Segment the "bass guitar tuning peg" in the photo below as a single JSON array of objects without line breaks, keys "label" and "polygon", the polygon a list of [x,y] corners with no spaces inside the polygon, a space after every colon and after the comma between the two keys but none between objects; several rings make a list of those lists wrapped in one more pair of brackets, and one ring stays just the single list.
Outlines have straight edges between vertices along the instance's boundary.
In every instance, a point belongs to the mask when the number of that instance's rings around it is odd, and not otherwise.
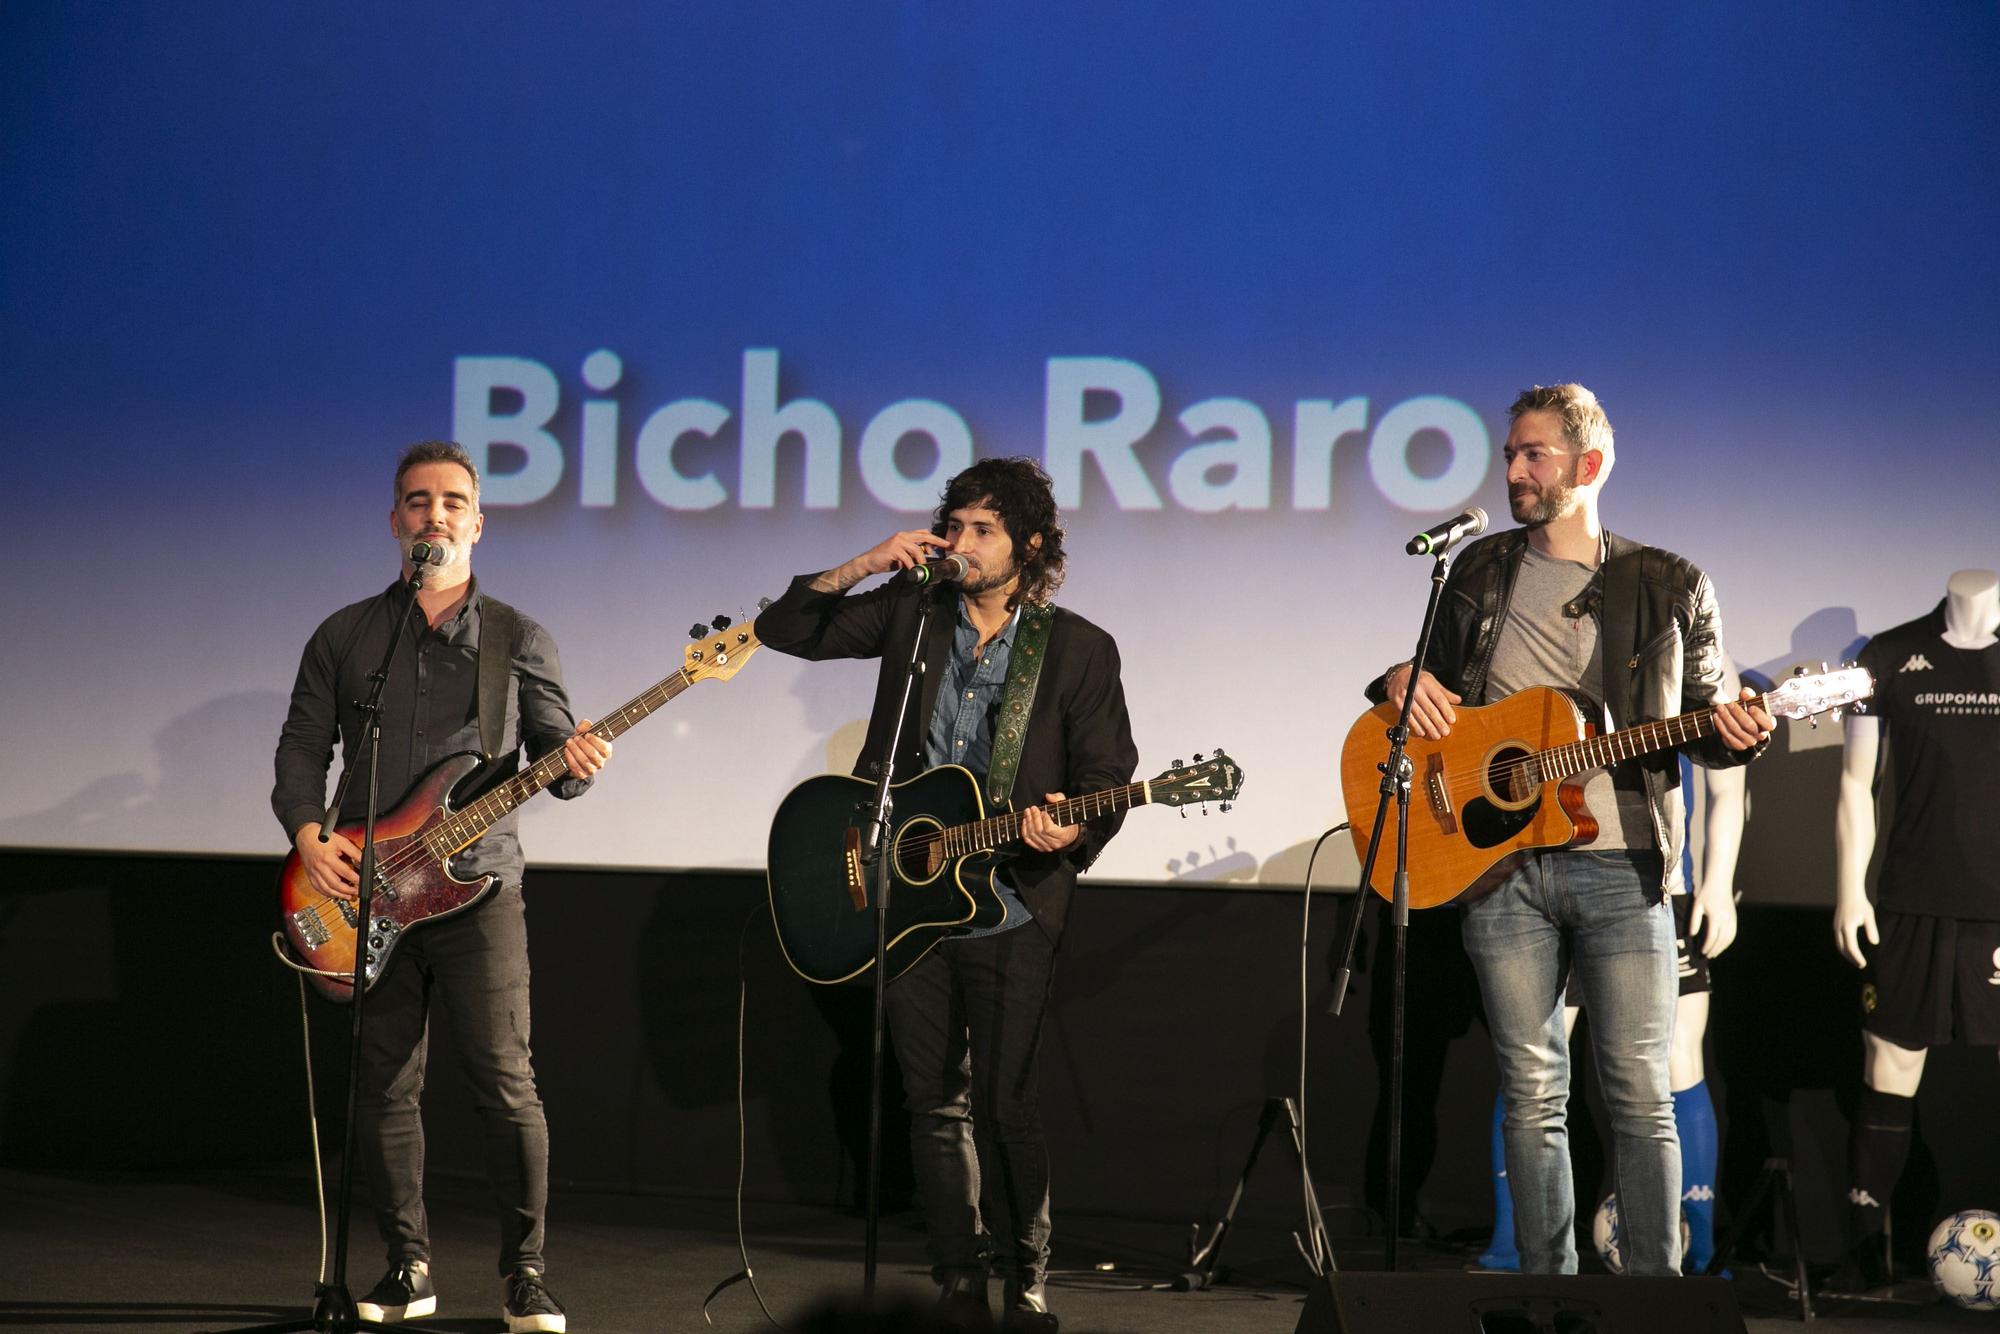
[{"label": "bass guitar tuning peg", "polygon": [[700,623],[696,623],[689,629],[688,634],[691,639],[699,640],[705,637],[709,632],[709,627]]},{"label": "bass guitar tuning peg", "polygon": [[710,623],[713,629],[719,632],[727,630],[733,622],[731,618],[725,615],[717,615]]},{"label": "bass guitar tuning peg", "polygon": [[1172,761],[1170,767],[1174,769],[1180,769],[1185,767],[1185,762],[1181,759],[1177,758]]},{"label": "bass guitar tuning peg", "polygon": [[1195,764],[1200,765],[1204,760],[1204,754],[1201,752],[1195,752],[1193,758]]}]

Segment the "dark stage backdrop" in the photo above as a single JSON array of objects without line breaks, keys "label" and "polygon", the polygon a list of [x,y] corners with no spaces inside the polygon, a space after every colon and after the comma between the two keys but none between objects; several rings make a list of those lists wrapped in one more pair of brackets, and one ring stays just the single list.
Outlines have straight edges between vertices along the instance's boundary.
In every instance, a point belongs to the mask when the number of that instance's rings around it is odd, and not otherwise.
[{"label": "dark stage backdrop", "polygon": [[[301,1171],[309,1160],[296,985],[264,944],[273,920],[272,860],[0,853],[0,1164],[60,1171],[108,1168]],[[812,988],[786,970],[764,916],[757,876],[681,875],[530,871],[537,1060],[561,1183],[721,1198],[734,1187],[736,1007],[739,949],[747,985],[748,1192],[753,1200],[852,1204],[865,1098],[867,987]],[[1068,937],[1047,1030],[1043,1083],[1060,1210],[1184,1222],[1212,1216],[1225,1205],[1266,1099],[1296,1084],[1299,901],[1295,893],[1086,884]],[[1740,1206],[1765,1157],[1784,1152],[1796,1162],[1809,1249],[1824,1259],[1837,1250],[1846,1110],[1858,1083],[1857,977],[1833,957],[1822,912],[1746,907],[1740,941],[1719,963],[1709,1066],[1725,1128],[1724,1205]],[[1450,1007],[1458,968],[1447,909],[1417,914],[1411,973],[1413,1065],[1436,1069],[1412,1110],[1413,1194],[1425,1219],[1442,1229],[1491,1225],[1486,1144],[1495,1076],[1483,1029]],[[1326,953],[1336,926],[1330,902],[1320,906],[1310,945],[1310,1144],[1320,1195],[1339,1231],[1360,1231],[1383,1178],[1370,1135],[1380,1083],[1370,1037],[1386,1026],[1373,925],[1345,1017],[1329,1018]],[[1921,1238],[1942,1209],[2000,1206],[2000,1153],[1986,1127],[2000,1077],[1989,1052],[1938,1051],[1920,1096],[1920,1144],[1899,1202],[1901,1235]],[[433,1171],[478,1174],[471,1116],[443,1033],[435,1047],[427,1110]],[[1268,1145],[1244,1202],[1243,1220],[1288,1229],[1298,1214],[1289,1152]],[[314,1002],[314,1042],[329,1145],[340,1127],[347,1012]],[[1587,1112],[1578,1121],[1579,1190],[1592,1198],[1602,1175],[1602,1143]],[[889,1196],[908,1187],[891,1098]],[[1435,1114],[1435,1150],[1424,1149],[1425,1110]],[[309,1193],[301,1186],[301,1231],[310,1229]]]},{"label": "dark stage backdrop", "polygon": [[[678,664],[679,632],[922,520],[942,478],[976,455],[1023,452],[1046,462],[1071,520],[1074,569],[1063,599],[1120,637],[1144,770],[1221,743],[1253,779],[1236,822],[1198,840],[1137,819],[1100,868],[1123,882],[1297,884],[1305,847],[1340,807],[1334,758],[1366,681],[1413,642],[1428,566],[1399,554],[1407,534],[1471,502],[1500,513],[1504,407],[1524,384],[1576,377],[1599,390],[1620,433],[1606,511],[1613,529],[1678,549],[1714,574],[1738,665],[1774,673],[1930,609],[1954,568],[1991,565],[1999,408],[2000,10],[1985,4],[1363,5],[1218,3],[968,6],[594,3],[85,5],[16,0],[0,8],[0,566],[1,846],[229,854],[275,851],[267,764],[300,648],[320,616],[387,583],[389,462],[414,437],[456,435],[488,468],[481,575],[557,634],[580,709],[602,714]],[[587,802],[526,812],[529,853],[542,866],[756,869],[769,812],[792,783],[851,757],[867,668],[805,668],[769,655],[621,744],[620,768]],[[1778,874],[1745,883],[1779,901],[1826,903],[1830,804],[1801,804]]]}]

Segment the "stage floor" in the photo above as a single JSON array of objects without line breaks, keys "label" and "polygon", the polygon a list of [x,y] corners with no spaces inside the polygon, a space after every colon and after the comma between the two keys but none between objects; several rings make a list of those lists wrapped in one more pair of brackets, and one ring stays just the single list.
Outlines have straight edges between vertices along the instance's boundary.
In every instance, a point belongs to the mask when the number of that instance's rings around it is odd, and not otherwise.
[{"label": "stage floor", "polygon": [[[66,1174],[0,1171],[0,1327],[48,1330],[186,1332],[230,1329],[309,1314],[320,1246],[310,1183],[302,1178],[248,1174]],[[736,1283],[714,1299],[706,1326],[700,1309],[709,1289],[741,1269],[728,1201],[558,1191],[550,1208],[549,1278],[576,1331],[770,1330],[747,1284]],[[1053,1295],[1068,1334],[1290,1334],[1299,1320],[1305,1274],[1288,1234],[1239,1228],[1224,1247],[1228,1282],[1205,1292],[1167,1290],[1185,1245],[1185,1226],[1059,1215]],[[863,1229],[856,1216],[799,1206],[754,1204],[747,1211],[751,1263],[777,1319],[793,1325],[822,1303],[852,1299],[860,1287]],[[488,1334],[501,1329],[491,1227],[476,1183],[434,1180],[429,1187],[440,1311],[420,1327],[457,1334]],[[1995,1329],[2000,1317],[1974,1315],[1933,1302],[1899,1305],[1820,1299],[1820,1320],[1846,1334],[1957,1327]],[[883,1223],[879,1282],[885,1296],[922,1300],[929,1292],[920,1234],[910,1214]],[[1798,1328],[1798,1314],[1783,1290],[1751,1269],[1740,1269],[1735,1292],[1752,1331]],[[357,1295],[371,1286],[383,1268],[369,1219],[359,1218],[350,1253],[350,1286]],[[1462,1270],[1468,1257],[1450,1248],[1404,1243],[1401,1269],[1442,1272]],[[1344,1272],[1380,1268],[1379,1239],[1340,1239]],[[1906,1283],[1903,1291],[1921,1300],[1927,1289]]]}]

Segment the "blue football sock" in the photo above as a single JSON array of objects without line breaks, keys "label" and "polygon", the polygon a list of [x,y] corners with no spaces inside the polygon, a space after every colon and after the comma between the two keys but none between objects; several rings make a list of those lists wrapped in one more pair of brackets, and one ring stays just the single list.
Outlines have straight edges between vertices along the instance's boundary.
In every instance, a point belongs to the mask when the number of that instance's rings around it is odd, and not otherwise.
[{"label": "blue football sock", "polygon": [[1714,1254],[1715,1181],[1718,1167],[1718,1134],[1712,1101],[1705,1080],[1672,1095],[1674,1112],[1682,1153],[1682,1209],[1689,1226],[1685,1269],[1698,1274],[1705,1271]]},{"label": "blue football sock", "polygon": [[1503,1129],[1505,1112],[1503,1096],[1496,1094],[1491,1125],[1491,1158],[1495,1205],[1495,1222],[1491,1240],[1477,1262],[1481,1269],[1503,1271],[1519,1271],[1520,1261],[1515,1237],[1512,1198],[1506,1170]]}]

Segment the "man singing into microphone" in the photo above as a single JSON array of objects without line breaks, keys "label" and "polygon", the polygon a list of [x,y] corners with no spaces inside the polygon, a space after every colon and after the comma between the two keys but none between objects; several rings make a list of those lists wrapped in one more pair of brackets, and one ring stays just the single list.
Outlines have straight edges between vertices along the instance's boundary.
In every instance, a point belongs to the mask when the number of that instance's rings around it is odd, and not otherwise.
[{"label": "man singing into microphone", "polygon": [[[1668,749],[1590,774],[1583,796],[1601,831],[1589,844],[1531,855],[1495,888],[1465,904],[1461,931],[1479,981],[1502,1078],[1505,1156],[1523,1273],[1575,1273],[1574,1200],[1566,1127],[1569,1071],[1563,1021],[1565,982],[1588,1016],[1599,1075],[1612,1120],[1625,1272],[1644,1276],[1680,1273],[1680,1156],[1670,1091],[1669,1056],[1677,994],[1675,922],[1667,897],[1676,888],[1685,833],[1677,754]],[[1414,690],[1410,727],[1422,738],[1443,738],[1455,722],[1454,704],[1488,704],[1529,687],[1558,687],[1600,702],[1612,728],[1716,706],[1716,733],[1680,747],[1697,763],[1716,768],[1745,764],[1762,751],[1774,722],[1765,710],[1726,699],[1728,674],[1714,589],[1702,571],[1672,553],[1610,534],[1599,523],[1599,499],[1613,462],[1613,431],[1594,395],[1578,384],[1525,390],[1513,404],[1505,454],[1510,507],[1521,527],[1466,546],[1447,580],[1425,671],[1400,663],[1368,687],[1371,700],[1400,702]]]},{"label": "man singing into microphone", "polygon": [[[383,592],[332,614],[314,633],[304,652],[278,748],[272,804],[314,888],[341,900],[356,898],[360,847],[336,831],[320,838],[333,743],[342,742],[344,765],[357,762],[364,724],[359,708],[398,624],[406,627],[383,694],[379,763],[379,791],[393,800],[445,757],[481,749],[481,663],[496,654],[506,688],[485,705],[504,713],[501,749],[465,787],[475,791],[516,773],[523,745],[534,759],[560,748],[569,772],[550,787],[558,798],[575,798],[610,757],[611,745],[572,721],[554,642],[541,626],[481,591],[470,569],[471,550],[484,532],[476,467],[458,444],[428,440],[407,449],[395,473],[390,531],[403,558],[402,577]],[[362,1319],[390,1324],[436,1311],[423,1197],[424,1139],[419,1102],[425,1076],[428,1012],[434,1002],[450,1013],[462,1071],[473,1087],[489,1180],[499,1212],[504,1317],[508,1331],[564,1331],[565,1315],[542,1279],[548,1140],[529,1050],[529,972],[517,814],[509,813],[449,863],[459,879],[498,875],[496,888],[470,910],[430,920],[411,930],[367,997],[358,1097],[358,1152],[389,1259],[389,1271],[356,1305]],[[365,774],[348,787],[339,823],[360,825],[367,800]],[[431,568],[405,623],[413,556]]]},{"label": "man singing into microphone", "polygon": [[[935,1278],[946,1317],[972,1328],[986,1324],[989,1263],[1004,1279],[1003,1328],[1011,1332],[1056,1330],[1043,1281],[1050,1253],[1049,1167],[1039,1119],[1037,1056],[1055,957],[1074,883],[1119,828],[1115,813],[1075,825],[1056,825],[1040,804],[1127,783],[1136,765],[1114,640],[1105,631],[1050,601],[1064,575],[1063,531],[1046,474],[1025,458],[977,462],[949,482],[930,529],[898,533],[833,569],[799,577],[756,621],[766,646],[809,659],[880,657],[877,695],[856,773],[865,775],[889,744],[913,651],[920,605],[930,604],[921,692],[906,720],[892,775],[899,783],[939,764],[962,764],[991,792],[989,775],[1015,771],[1006,793],[1022,817],[1022,843],[1000,877],[1006,916],[988,929],[946,940],[886,989],[889,1023],[912,1120],[912,1152]],[[938,553],[964,558],[963,581],[898,579],[852,596],[847,591],[870,575],[915,569]]]}]

